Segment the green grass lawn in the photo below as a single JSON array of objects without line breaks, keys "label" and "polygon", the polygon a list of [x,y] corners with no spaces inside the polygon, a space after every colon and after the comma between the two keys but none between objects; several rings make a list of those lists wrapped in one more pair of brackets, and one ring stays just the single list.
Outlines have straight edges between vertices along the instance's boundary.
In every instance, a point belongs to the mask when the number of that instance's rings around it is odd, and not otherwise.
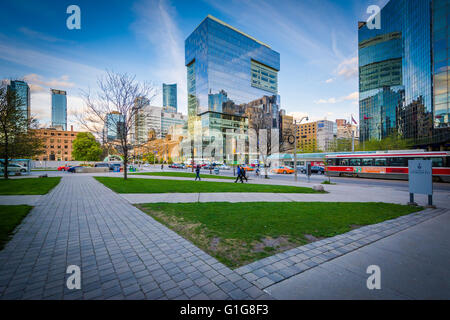
[{"label": "green grass lawn", "polygon": [[60,182],[61,178],[59,177],[50,177],[46,178],[31,178],[11,179],[5,180],[0,178],[0,195],[41,195],[46,194],[52,189]]},{"label": "green grass lawn", "polygon": [[[178,177],[191,178],[195,179],[196,175],[195,173],[183,172],[143,172],[141,173],[133,173],[130,175],[142,175],[157,176]],[[201,178],[222,179],[226,179],[233,180],[237,178],[233,177],[216,175],[205,174],[201,174],[200,176]]]},{"label": "green grass lawn", "polygon": [[325,203],[321,202],[299,203],[286,202],[280,203],[231,203],[197,203],[175,204],[163,203],[138,205],[139,208],[192,242],[222,262],[230,267],[238,267],[267,256],[293,248],[310,242],[344,233],[358,227],[377,223],[421,210],[424,208],[384,203]]},{"label": "green grass lawn", "polygon": [[149,179],[130,178],[126,180],[121,178],[103,177],[94,177],[100,182],[117,193],[208,193],[231,192],[266,193],[319,193],[310,188],[289,186],[267,185],[232,183],[201,181],[171,180]]},{"label": "green grass lawn", "polygon": [[19,225],[22,220],[30,211],[32,207],[24,205],[9,206],[5,206],[1,205],[0,208],[0,250],[2,250],[4,246],[10,238],[12,232],[13,232],[17,225]]}]

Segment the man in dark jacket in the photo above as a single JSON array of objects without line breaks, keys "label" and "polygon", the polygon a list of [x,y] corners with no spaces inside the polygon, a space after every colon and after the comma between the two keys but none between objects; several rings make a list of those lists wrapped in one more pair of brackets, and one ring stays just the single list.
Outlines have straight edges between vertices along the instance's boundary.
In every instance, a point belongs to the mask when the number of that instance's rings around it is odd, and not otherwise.
[{"label": "man in dark jacket", "polygon": [[201,181],[200,174],[200,167],[198,164],[196,167],[196,176],[195,181],[197,181],[197,179]]},{"label": "man in dark jacket", "polygon": [[248,179],[246,175],[246,170],[245,168],[241,168],[241,180],[243,184],[243,179],[245,179],[248,183]]},{"label": "man in dark jacket", "polygon": [[242,170],[240,166],[238,164],[237,169],[237,179],[236,177],[235,183],[237,183],[240,178],[241,182],[244,182],[242,181],[241,170]]}]

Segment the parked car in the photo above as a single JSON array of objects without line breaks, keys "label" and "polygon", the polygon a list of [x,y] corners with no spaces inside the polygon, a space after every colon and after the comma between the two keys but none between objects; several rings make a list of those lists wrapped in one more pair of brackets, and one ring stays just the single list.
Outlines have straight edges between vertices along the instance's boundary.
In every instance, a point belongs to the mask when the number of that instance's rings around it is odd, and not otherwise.
[{"label": "parked car", "polygon": [[59,171],[69,171],[67,170],[71,167],[66,165],[65,166],[61,166],[56,169]]},{"label": "parked car", "polygon": [[306,174],[306,166],[297,166],[297,171],[304,174],[305,172]]},{"label": "parked car", "polygon": [[71,167],[66,171],[72,173],[76,173],[76,170],[79,169],[83,168],[83,166],[73,166]]},{"label": "parked car", "polygon": [[121,170],[121,168],[122,167],[120,163],[112,163],[114,164],[109,164],[109,169],[110,171],[114,171],[114,169],[118,167],[119,168],[120,168],[119,170]]},{"label": "parked car", "polygon": [[287,166],[280,166],[270,170],[274,173],[279,174],[292,174],[296,171],[292,168]]},{"label": "parked car", "polygon": [[311,168],[311,172],[313,173],[320,174],[324,174],[325,170],[324,167],[316,166],[312,166]]},{"label": "parked car", "polygon": [[[18,164],[10,163],[12,164],[8,164],[8,172],[20,172],[22,173],[27,172],[27,168]],[[4,163],[1,163],[0,171],[3,173],[4,171]]]},{"label": "parked car", "polygon": [[96,167],[105,167],[109,168],[111,166],[107,163],[97,163],[93,166]]},{"label": "parked car", "polygon": [[228,166],[224,164],[221,165],[217,167],[221,170],[230,170],[232,169]]},{"label": "parked car", "polygon": [[[314,174],[324,174],[325,170],[324,167],[318,166],[311,166],[311,173]],[[307,173],[307,167],[305,166],[297,166],[297,170],[302,173],[305,174]]]},{"label": "parked car", "polygon": [[241,168],[247,171],[252,171],[256,170],[252,167],[248,165],[245,165],[241,166]]}]

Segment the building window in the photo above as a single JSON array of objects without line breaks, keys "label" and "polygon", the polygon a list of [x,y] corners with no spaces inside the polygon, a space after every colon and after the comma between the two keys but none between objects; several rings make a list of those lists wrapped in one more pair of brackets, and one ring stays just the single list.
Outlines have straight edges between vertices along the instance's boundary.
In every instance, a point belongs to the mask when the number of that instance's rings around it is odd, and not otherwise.
[{"label": "building window", "polygon": [[278,90],[277,82],[278,73],[276,70],[262,64],[256,61],[251,60],[251,85],[258,88],[277,94]]}]

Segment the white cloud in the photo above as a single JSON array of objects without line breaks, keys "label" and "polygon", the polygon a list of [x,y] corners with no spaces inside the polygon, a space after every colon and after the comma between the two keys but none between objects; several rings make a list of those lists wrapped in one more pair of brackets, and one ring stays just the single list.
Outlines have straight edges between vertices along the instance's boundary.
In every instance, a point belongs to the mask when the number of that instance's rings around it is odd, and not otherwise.
[{"label": "white cloud", "polygon": [[[147,67],[158,80],[163,83],[177,83],[178,95],[178,110],[187,113],[186,69],[184,62],[184,38],[176,22],[176,10],[165,0],[143,0],[135,6],[135,10],[138,14],[138,19],[133,27],[137,36],[142,38],[157,48],[156,53],[156,58]],[[162,100],[161,92],[155,99],[154,105],[159,105]]]},{"label": "white cloud", "polygon": [[54,78],[47,80],[42,76],[35,74],[29,74],[24,76],[24,80],[30,84],[30,90],[38,92],[44,90],[43,86],[55,89],[73,88],[75,85],[74,83],[69,81],[69,77],[66,75],[61,76],[58,80]]},{"label": "white cloud", "polygon": [[17,30],[19,31],[25,35],[29,37],[45,41],[54,43],[57,42],[65,42],[65,40],[60,39],[46,34],[41,32],[36,31],[25,27],[22,27]]},{"label": "white cloud", "polygon": [[314,103],[319,104],[334,104],[346,101],[358,101],[359,99],[359,92],[354,92],[344,97],[336,98],[334,97],[326,99],[320,99],[316,101],[314,101]]},{"label": "white cloud", "polygon": [[327,80],[324,82],[328,84],[334,82],[335,79],[333,78],[331,78]]},{"label": "white cloud", "polygon": [[341,62],[338,66],[336,70],[336,73],[340,76],[342,76],[347,79],[353,78],[358,76],[358,57],[352,57],[354,58],[347,59]]}]

